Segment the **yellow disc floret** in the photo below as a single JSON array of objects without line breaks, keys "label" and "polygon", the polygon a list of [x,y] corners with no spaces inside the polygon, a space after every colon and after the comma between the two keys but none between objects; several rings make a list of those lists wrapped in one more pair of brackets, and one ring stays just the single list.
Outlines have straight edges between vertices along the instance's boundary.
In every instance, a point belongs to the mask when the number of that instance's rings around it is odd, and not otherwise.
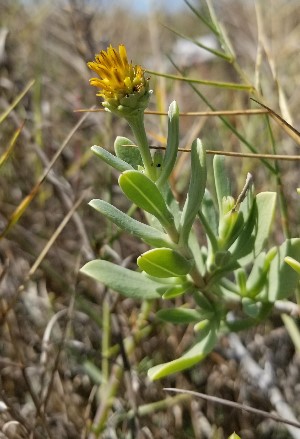
[{"label": "yellow disc floret", "polygon": [[150,94],[149,89],[149,79],[144,78],[144,71],[140,65],[134,65],[128,62],[126,49],[124,45],[120,45],[118,50],[110,45],[106,51],[103,50],[95,56],[95,61],[88,63],[88,67],[99,75],[99,78],[90,78],[90,84],[100,89],[97,95],[104,98],[103,106],[112,111],[117,110],[117,112],[126,113],[126,108],[130,111],[137,109],[145,109],[148,103]]}]

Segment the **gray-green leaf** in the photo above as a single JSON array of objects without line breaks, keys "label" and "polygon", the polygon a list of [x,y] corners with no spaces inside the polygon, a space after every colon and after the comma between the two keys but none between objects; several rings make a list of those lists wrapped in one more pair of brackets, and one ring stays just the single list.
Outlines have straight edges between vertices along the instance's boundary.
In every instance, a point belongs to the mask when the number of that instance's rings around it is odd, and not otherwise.
[{"label": "gray-green leaf", "polygon": [[117,157],[130,164],[134,169],[138,169],[138,166],[143,166],[143,163],[140,152],[137,146],[135,146],[131,140],[125,137],[119,136],[117,136],[117,137],[114,144],[115,154],[116,152]]},{"label": "gray-green leaf", "polygon": [[268,278],[268,286],[264,291],[263,297],[266,297],[268,301],[272,302],[288,298],[295,290],[299,281],[299,274],[295,271],[287,264],[285,263],[284,259],[287,255],[300,261],[300,238],[293,238],[285,241],[279,248],[277,254],[271,263]]},{"label": "gray-green leaf", "polygon": [[148,371],[148,375],[151,380],[156,380],[162,378],[171,374],[173,374],[191,367],[203,360],[214,347],[217,341],[217,329],[215,324],[207,326],[202,332],[199,341],[189,350],[185,354],[179,358],[170,362],[158,365],[153,367]]},{"label": "gray-green leaf", "polygon": [[105,162],[117,170],[121,172],[123,172],[127,170],[132,170],[134,169],[130,164],[119,158],[110,153],[105,149],[99,146],[95,145],[91,147],[92,151]]},{"label": "gray-green leaf", "polygon": [[215,155],[213,161],[214,177],[217,197],[220,215],[222,214],[222,202],[223,198],[231,195],[230,181],[226,172],[225,165],[225,161],[224,156]]},{"label": "gray-green leaf", "polygon": [[173,217],[168,209],[163,197],[154,182],[141,172],[133,170],[125,171],[119,178],[119,184],[122,190],[127,197],[129,199],[139,207],[154,215],[163,225],[168,225],[173,223]]},{"label": "gray-green leaf", "polygon": [[202,314],[198,311],[194,309],[180,308],[173,308],[169,309],[161,309],[156,313],[156,317],[157,317],[161,320],[172,323],[177,324],[186,324],[198,322],[202,320],[203,318]]},{"label": "gray-green leaf", "polygon": [[148,225],[142,223],[132,218],[115,207],[108,203],[102,200],[98,199],[94,199],[89,202],[89,205],[107,217],[111,221],[123,230],[136,236],[141,239],[148,244],[154,246],[161,247],[172,246],[167,234],[165,234],[158,230]]},{"label": "gray-green leaf", "polygon": [[161,296],[155,291],[162,285],[146,277],[144,274],[127,269],[105,260],[93,260],[83,266],[80,271],[85,274],[102,283],[112,289],[127,297],[140,300],[153,299],[159,298]]},{"label": "gray-green leaf", "polygon": [[168,136],[166,149],[162,165],[162,170],[157,182],[158,187],[163,186],[169,177],[174,167],[176,161],[179,142],[179,110],[176,101],[173,101],[169,107],[168,118]]},{"label": "gray-green leaf", "polygon": [[188,243],[189,234],[192,226],[201,204],[204,194],[207,176],[206,163],[206,152],[199,138],[192,143],[191,154],[191,175],[189,189],[183,209],[182,216],[180,222],[180,242],[184,244]]},{"label": "gray-green leaf", "polygon": [[137,263],[141,269],[145,271],[149,275],[161,278],[175,277],[184,276],[188,274],[192,267],[192,263],[186,259],[177,252],[169,248],[160,248],[154,249],[148,251],[143,254],[137,259]]}]

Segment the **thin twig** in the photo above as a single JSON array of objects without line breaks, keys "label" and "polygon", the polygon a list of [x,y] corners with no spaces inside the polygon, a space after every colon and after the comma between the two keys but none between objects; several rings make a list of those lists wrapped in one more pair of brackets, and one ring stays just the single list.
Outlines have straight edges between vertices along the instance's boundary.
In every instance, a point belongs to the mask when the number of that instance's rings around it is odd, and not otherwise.
[{"label": "thin twig", "polygon": [[299,317],[300,315],[300,305],[299,305],[296,303],[290,301],[284,300],[278,300],[274,302],[274,310],[276,310],[278,312],[287,314],[293,317]]},{"label": "thin twig", "polygon": [[75,290],[74,288],[74,292],[71,298],[67,312],[67,318],[62,332],[62,336],[60,341],[58,345],[57,352],[49,384],[44,399],[41,404],[41,410],[43,410],[43,412],[46,412],[47,407],[50,397],[54,382],[55,374],[58,369],[59,362],[60,358],[64,345],[69,325],[72,315],[74,309],[75,299]]},{"label": "thin twig", "polygon": [[[20,345],[20,338],[21,340],[20,332],[20,328],[19,323],[17,319],[17,315],[15,314],[14,310],[11,310],[6,319],[6,321],[11,339],[12,345],[13,345],[19,362],[22,366],[20,368],[22,375],[28,391],[32,399],[33,403],[35,407],[37,416],[41,419],[41,422],[46,432],[48,439],[52,439],[48,424],[45,415],[41,412],[39,403],[38,398],[35,391],[32,387],[30,380],[27,374],[25,363],[25,359],[23,350]],[[30,430],[34,429],[34,425]],[[38,421],[35,419],[35,423]]]},{"label": "thin twig", "polygon": [[1,382],[0,388],[0,392],[1,398],[6,405],[8,410],[13,418],[17,421],[18,421],[20,425],[24,428],[28,436],[29,435],[30,431],[32,431],[32,426],[29,424],[27,419],[22,415],[21,416],[20,410],[16,410],[10,403],[9,399],[7,398],[6,394],[3,389],[2,383]]},{"label": "thin twig", "polygon": [[277,113],[269,107],[264,104],[253,98],[249,98],[266,109],[273,118],[290,136],[291,137],[295,140],[298,145],[300,145],[300,132],[283,118]]},{"label": "thin twig", "polygon": [[233,208],[232,207],[232,212],[236,211],[238,207],[242,202],[245,198],[250,187],[253,183],[253,176],[249,173],[247,173],[246,181],[244,186],[241,192],[237,198],[236,202]]},{"label": "thin twig", "polygon": [[[245,153],[234,152],[230,152],[217,150],[206,150],[206,153],[209,154],[217,155],[221,155],[240,158],[252,158],[261,159],[261,158],[265,159],[294,161],[296,160],[300,160],[300,155],[287,155],[267,154]],[[160,149],[164,150],[166,146],[158,146],[150,145],[150,148],[155,149]],[[187,148],[178,148],[178,151],[185,152],[191,152],[191,149]],[[131,145],[134,146],[136,145]]]},{"label": "thin twig", "polygon": [[[266,114],[270,112],[268,110],[258,109],[243,109],[239,110],[224,110],[214,111],[184,112],[180,112],[178,116],[196,117],[225,116],[237,116],[241,115],[250,116],[255,115]],[[107,110],[103,108],[91,108],[89,109],[83,109],[73,110],[77,113],[86,112],[107,112]],[[168,112],[146,110],[144,114],[151,115],[164,116],[168,116]]]},{"label": "thin twig", "polygon": [[78,200],[76,201],[71,209],[63,219],[50,238],[30,269],[28,275],[30,277],[32,277],[35,272],[56,240],[74,213],[80,205],[84,199],[85,197],[85,193],[82,193]]},{"label": "thin twig", "polygon": [[247,405],[238,403],[233,401],[225,400],[225,399],[210,395],[207,395],[199,392],[188,390],[172,388],[164,388],[165,391],[169,391],[179,393],[189,394],[208,401],[213,402],[224,405],[241,410],[247,411],[251,413],[271,419],[277,422],[281,422],[292,426],[300,429],[300,423],[295,421],[295,422],[281,417],[277,415],[274,415],[265,411],[257,409]]},{"label": "thin twig", "polygon": [[52,439],[52,437],[47,421],[45,414],[41,408],[39,401],[35,392],[33,388],[32,387],[29,377],[27,375],[26,369],[25,367],[21,369],[23,377],[35,407],[37,413],[40,418],[41,419],[46,432],[49,439]]},{"label": "thin twig", "polygon": [[[43,184],[58,158],[61,154],[63,150],[69,142],[72,137],[85,120],[89,114],[85,114],[77,123],[72,129],[67,136],[57,151],[47,165],[38,180],[33,187],[28,195],[22,200],[14,211],[11,215],[9,220],[3,231],[0,233],[0,238],[4,237],[11,228],[14,223],[18,220],[30,203],[31,203],[38,193],[41,186]],[[37,151],[41,150],[37,147]],[[25,132],[24,128],[22,133]]]},{"label": "thin twig", "polygon": [[263,393],[269,400],[277,412],[284,415],[283,420],[279,421],[285,423],[289,432],[294,439],[299,439],[299,432],[300,424],[297,420],[291,408],[284,399],[282,394],[277,386],[275,385],[273,376],[267,368],[262,369],[252,357],[248,351],[244,346],[236,334],[229,334],[228,339],[232,353],[241,363],[242,367],[245,371],[248,379],[250,379]]}]

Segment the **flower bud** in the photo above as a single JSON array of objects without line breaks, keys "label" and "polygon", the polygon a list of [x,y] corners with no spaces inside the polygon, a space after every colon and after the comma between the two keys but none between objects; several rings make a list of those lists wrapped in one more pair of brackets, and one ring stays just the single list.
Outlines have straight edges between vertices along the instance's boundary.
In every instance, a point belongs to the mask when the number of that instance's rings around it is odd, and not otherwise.
[{"label": "flower bud", "polygon": [[144,71],[140,65],[134,65],[128,62],[126,49],[124,45],[120,45],[118,50],[110,45],[106,51],[103,50],[95,56],[95,60],[87,64],[90,69],[97,73],[98,77],[90,79],[90,84],[100,89],[97,95],[104,98],[102,105],[108,110],[122,117],[130,116],[137,111],[144,111],[148,104],[151,93],[149,89],[149,78],[145,78]]}]

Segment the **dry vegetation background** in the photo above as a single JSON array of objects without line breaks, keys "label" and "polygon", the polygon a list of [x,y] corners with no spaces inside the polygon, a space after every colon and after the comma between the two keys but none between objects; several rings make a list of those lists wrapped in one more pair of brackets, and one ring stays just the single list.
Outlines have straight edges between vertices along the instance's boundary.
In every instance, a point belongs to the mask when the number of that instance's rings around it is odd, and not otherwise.
[{"label": "dry vegetation background", "polygon": [[[1,283],[0,288],[1,335],[0,346],[0,437],[69,439],[86,438],[226,438],[235,430],[243,439],[300,437],[290,435],[285,426],[261,417],[186,396],[166,402],[163,387],[176,387],[194,390],[248,404],[267,411],[273,410],[267,389],[263,393],[254,377],[250,377],[230,351],[226,336],[206,360],[191,370],[156,383],[149,382],[146,373],[149,366],[172,359],[187,346],[192,335],[190,329],[161,324],[152,319],[150,332],[136,342],[136,348],[128,358],[112,355],[108,364],[102,358],[103,328],[103,306],[109,306],[111,315],[110,344],[118,349],[136,331],[140,305],[120,297],[78,274],[79,268],[89,259],[101,257],[135,268],[135,260],[145,246],[120,233],[86,205],[91,198],[106,199],[124,210],[129,207],[116,186],[117,175],[90,153],[90,145],[97,144],[111,149],[116,135],[130,135],[124,122],[103,113],[78,113],[73,110],[100,106],[94,90],[87,84],[90,76],[86,63],[109,44],[126,43],[130,59],[148,68],[177,74],[167,59],[177,38],[165,25],[191,37],[207,34],[207,30],[183,3],[181,11],[165,12],[153,10],[150,15],[139,15],[122,1],[36,1],[0,0],[0,115],[4,113],[31,80],[36,80],[30,89],[0,125],[1,154],[7,148],[18,128],[25,122],[12,153],[0,170],[0,231],[5,233],[0,242]],[[265,52],[261,53],[260,76],[262,92],[269,106],[291,118],[293,125],[300,128],[300,5],[298,0],[260,0],[264,32],[269,45],[269,63]],[[273,381],[295,413],[300,418],[300,359],[279,314],[275,315],[254,331],[240,334],[248,350],[262,368],[272,370]],[[257,78],[257,25],[254,2],[239,0],[215,1],[217,11],[236,51],[241,66],[254,83]],[[242,143],[216,118],[181,118],[181,146],[188,146],[195,137],[200,136],[208,148],[230,151],[247,151]],[[165,110],[173,99],[177,99],[181,111],[202,111],[208,108],[191,89],[189,85],[152,76],[151,85],[154,90],[151,109]],[[241,188],[247,172],[253,172],[256,190],[275,190],[275,180],[257,159],[227,159],[236,195]],[[280,163],[282,182],[286,199],[292,236],[299,236],[299,203],[296,192],[299,182],[299,166],[297,161]],[[262,152],[272,153],[265,118],[261,116],[230,117],[231,123]],[[218,110],[257,108],[246,92],[200,87],[201,91]],[[184,67],[186,74],[195,78],[235,81],[239,79],[231,66],[220,60],[210,60]],[[278,154],[298,154],[299,146],[272,121]],[[148,115],[145,120],[149,137],[155,145],[166,135],[166,119]],[[179,160],[174,177],[179,197],[187,182],[189,161],[184,154]],[[107,396],[98,386],[106,375],[116,390],[112,408],[106,412]],[[162,400],[162,407],[148,408],[144,416],[125,416],[130,410]],[[89,426],[102,417],[106,421],[104,430],[96,436],[89,432]],[[280,243],[283,233],[278,215],[274,228],[274,243]],[[32,198],[20,217],[14,212],[30,193]],[[285,95],[285,105],[278,99],[278,83]],[[12,218],[18,220],[7,230]],[[67,224],[59,229],[64,218]]]}]

